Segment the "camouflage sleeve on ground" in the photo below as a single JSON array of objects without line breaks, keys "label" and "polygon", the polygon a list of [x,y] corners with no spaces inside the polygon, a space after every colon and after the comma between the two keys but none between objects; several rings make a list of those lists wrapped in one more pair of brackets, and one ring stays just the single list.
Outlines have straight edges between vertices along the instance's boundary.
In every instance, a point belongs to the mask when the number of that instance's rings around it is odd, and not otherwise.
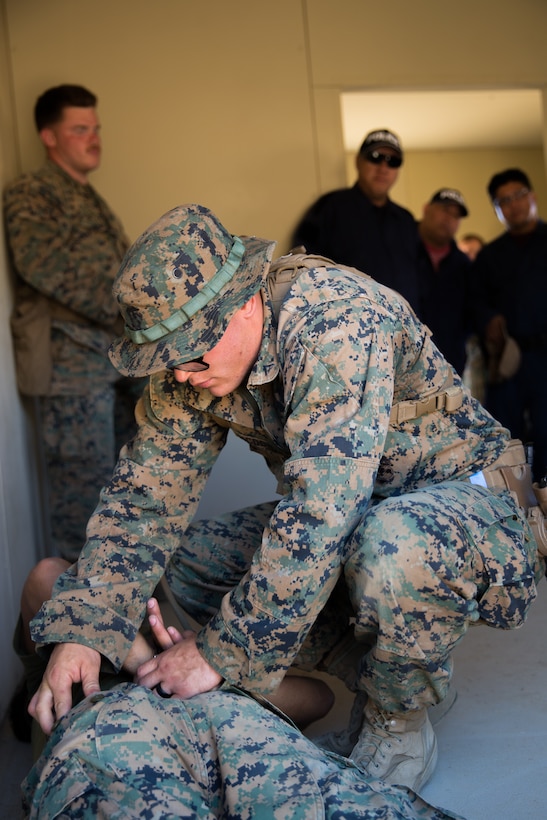
[{"label": "camouflage sleeve on ground", "polygon": [[16,271],[23,280],[42,293],[90,320],[110,326],[118,316],[118,306],[112,294],[112,284],[127,243],[121,227],[104,202],[87,186],[80,185],[49,163],[45,168],[32,174],[26,174],[7,187],[4,193],[4,213],[8,243]]},{"label": "camouflage sleeve on ground", "polygon": [[160,699],[154,692],[132,684],[126,684],[89,697],[58,722],[44,751],[22,784],[24,817],[33,820],[52,820],[56,818],[191,818],[260,818],[264,820],[429,820],[458,820],[455,814],[432,806],[411,790],[369,778],[360,767],[345,758],[322,750],[283,718],[239,692],[222,690],[186,699]]},{"label": "camouflage sleeve on ground", "polygon": [[63,642],[78,642],[96,649],[111,660],[116,668],[120,667],[134,639],[145,613],[146,602],[162,575],[173,551],[180,545],[184,531],[194,516],[204,485],[226,438],[227,430],[214,420],[189,408],[182,412],[177,396],[178,387],[171,374],[162,373],[152,377],[137,408],[138,434],[130,445],[123,448],[111,482],[102,490],[99,504],[88,525],[87,540],[77,563],[59,579],[51,601],[46,602],[32,623],[33,639],[40,645]]}]

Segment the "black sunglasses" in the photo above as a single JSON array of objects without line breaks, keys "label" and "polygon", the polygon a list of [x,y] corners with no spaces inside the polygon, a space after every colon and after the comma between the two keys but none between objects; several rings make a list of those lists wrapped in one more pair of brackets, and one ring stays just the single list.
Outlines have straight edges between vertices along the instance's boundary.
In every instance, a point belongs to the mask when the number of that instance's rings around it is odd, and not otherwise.
[{"label": "black sunglasses", "polygon": [[391,168],[399,168],[402,164],[402,158],[396,155],[384,154],[378,151],[373,151],[365,154],[365,159],[373,164],[378,165],[384,162]]},{"label": "black sunglasses", "polygon": [[195,358],[196,359],[181,363],[176,365],[173,369],[181,370],[187,372],[198,372],[203,371],[209,369],[209,364],[204,361],[202,357]]}]

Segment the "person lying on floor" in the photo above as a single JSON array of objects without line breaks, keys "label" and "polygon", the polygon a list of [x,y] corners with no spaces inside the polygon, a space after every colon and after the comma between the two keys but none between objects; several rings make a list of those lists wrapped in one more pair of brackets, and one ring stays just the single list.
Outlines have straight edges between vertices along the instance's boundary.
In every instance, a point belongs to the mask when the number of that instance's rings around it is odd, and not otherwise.
[{"label": "person lying on floor", "polygon": [[[357,763],[317,748],[285,715],[264,699],[260,701],[241,690],[223,683],[220,688],[187,699],[159,696],[157,691],[137,683],[125,682],[106,692],[95,692],[75,707],[57,723],[44,751],[23,784],[24,816],[32,820],[111,818],[227,818],[304,818],[308,820],[343,817],[391,820],[442,820],[458,816],[431,806],[412,791],[370,778]],[[171,627],[165,630],[156,601],[149,603],[151,625],[158,645],[165,650],[192,637]]]}]

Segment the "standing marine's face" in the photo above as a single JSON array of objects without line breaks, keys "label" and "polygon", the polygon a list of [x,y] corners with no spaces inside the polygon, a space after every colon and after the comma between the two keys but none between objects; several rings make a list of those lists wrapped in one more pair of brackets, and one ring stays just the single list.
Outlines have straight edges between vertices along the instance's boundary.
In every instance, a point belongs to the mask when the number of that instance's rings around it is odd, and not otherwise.
[{"label": "standing marine's face", "polygon": [[64,107],[61,120],[45,128],[40,132],[40,136],[47,150],[49,158],[55,162],[74,178],[81,182],[86,182],[88,173],[96,169],[100,165],[101,153],[100,124],[95,109],[90,107]]}]

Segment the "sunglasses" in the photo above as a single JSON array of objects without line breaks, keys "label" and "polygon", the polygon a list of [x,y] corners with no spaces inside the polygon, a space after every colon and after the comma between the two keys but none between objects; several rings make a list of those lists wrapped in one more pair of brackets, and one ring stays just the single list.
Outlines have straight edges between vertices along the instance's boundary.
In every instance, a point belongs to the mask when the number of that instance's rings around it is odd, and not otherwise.
[{"label": "sunglasses", "polygon": [[209,369],[209,364],[204,361],[202,357],[195,358],[196,359],[181,363],[176,365],[173,369],[180,370],[186,372],[198,372],[203,371]]},{"label": "sunglasses", "polygon": [[365,159],[372,164],[378,165],[384,162],[391,168],[399,168],[402,164],[402,158],[396,155],[384,154],[378,151],[373,151],[365,154]]}]

